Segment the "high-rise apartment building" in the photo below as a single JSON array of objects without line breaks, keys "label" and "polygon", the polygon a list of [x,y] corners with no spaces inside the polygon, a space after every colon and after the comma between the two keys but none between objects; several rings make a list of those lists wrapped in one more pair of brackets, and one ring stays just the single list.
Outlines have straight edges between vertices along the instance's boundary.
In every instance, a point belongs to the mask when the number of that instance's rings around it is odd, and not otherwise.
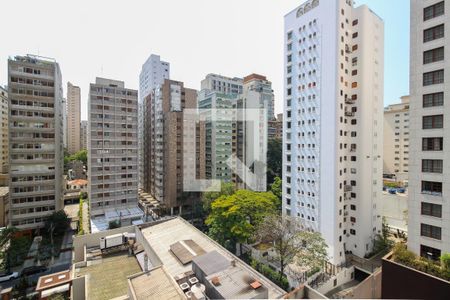
[{"label": "high-rise apartment building", "polygon": [[205,162],[205,179],[216,179],[225,182],[231,181],[233,172],[226,160],[232,157],[233,127],[232,112],[233,104],[236,100],[236,95],[208,90],[202,90],[198,96],[198,107],[205,120],[205,157],[203,158]]},{"label": "high-rise apartment building", "polygon": [[8,60],[9,114],[9,134],[10,200],[9,219],[10,225],[17,227],[22,230],[33,229],[44,226],[45,218],[55,211],[62,209],[63,193],[63,126],[62,121],[63,113],[62,109],[63,95],[61,73],[58,63],[51,59],[30,55],[26,56],[17,56]]},{"label": "high-rise apartment building", "polygon": [[448,30],[450,26],[450,6],[448,2],[435,0],[412,0],[411,5],[411,43],[410,72],[410,135],[408,223],[408,248],[417,254],[433,259],[438,259],[444,253],[450,252],[450,202],[445,196],[450,194],[450,169],[448,165],[450,161],[450,122],[449,105],[444,98],[450,93],[450,80],[444,74],[450,70],[449,62],[450,52]]},{"label": "high-rise apartment building", "polygon": [[139,187],[143,189],[144,183],[144,155],[145,157],[144,148],[144,106],[143,108],[144,99],[155,89],[162,85],[165,79],[170,79],[170,63],[161,60],[159,55],[150,54],[150,56],[142,66],[139,79],[140,80],[139,89],[139,101],[138,132],[139,137],[138,141],[139,147]]},{"label": "high-rise apartment building", "polygon": [[[186,88],[182,82],[166,79],[161,87],[156,89],[144,99],[144,126],[145,130],[144,149],[144,169],[145,175],[144,190],[149,193],[165,208],[172,214],[181,214],[187,209],[191,209],[193,198],[189,198],[187,193],[184,193],[183,185],[185,166],[184,155],[186,151],[196,151],[192,149],[185,149],[184,137],[191,135],[193,141],[197,144],[197,128],[189,128],[184,125],[184,109],[197,109],[197,90]],[[198,173],[192,176],[197,177]]]},{"label": "high-rise apartment building", "polygon": [[6,89],[0,87],[0,114],[1,112],[0,119],[1,126],[0,147],[0,174],[4,174],[8,172],[8,102],[9,104],[8,97],[8,93]]},{"label": "high-rise apartment building", "polygon": [[221,92],[225,94],[243,94],[243,79],[235,77],[234,78],[226,77],[221,75],[215,74],[208,74],[205,79],[202,80],[201,85],[201,90],[207,90]]},{"label": "high-rise apartment building", "polygon": [[63,98],[62,105],[62,114],[63,132],[63,145],[66,150],[68,145],[67,139],[68,140],[67,121],[67,102],[66,98]]},{"label": "high-rise apartment building", "polygon": [[88,184],[91,221],[93,231],[107,229],[109,222],[120,220],[122,225],[129,224],[134,220],[141,217],[142,213],[137,206],[138,195],[138,151],[137,134],[138,98],[137,91],[125,88],[124,82],[110,79],[96,78],[96,82],[91,84],[89,92],[88,155],[88,170],[89,186]]},{"label": "high-rise apartment building", "polygon": [[282,140],[283,132],[283,114],[281,113],[282,114],[277,114],[277,118],[269,121],[268,130],[268,139],[275,139]]},{"label": "high-rise apartment building", "polygon": [[80,133],[81,111],[81,91],[79,87],[72,84],[68,81],[67,88],[67,146],[69,154],[73,154],[81,150],[80,139]]},{"label": "high-rise apartment building", "polygon": [[88,121],[82,120],[80,123],[80,146],[81,150],[87,150],[88,130]]},{"label": "high-rise apartment building", "polygon": [[372,251],[373,240],[381,230],[380,198],[382,188],[383,102],[384,30],[383,21],[365,5],[354,8],[352,0],[308,0],[285,16],[285,82],[283,154],[283,215],[296,217],[306,229],[320,232],[327,244],[331,264],[339,264],[345,261],[345,253],[351,253],[361,257]]},{"label": "high-rise apartment building", "polygon": [[383,173],[387,175],[395,175],[395,179],[398,181],[403,181],[408,179],[409,161],[409,135],[410,131],[409,126],[409,96],[403,96],[400,103],[389,105],[384,110],[384,121],[383,132],[384,136],[383,155]]}]

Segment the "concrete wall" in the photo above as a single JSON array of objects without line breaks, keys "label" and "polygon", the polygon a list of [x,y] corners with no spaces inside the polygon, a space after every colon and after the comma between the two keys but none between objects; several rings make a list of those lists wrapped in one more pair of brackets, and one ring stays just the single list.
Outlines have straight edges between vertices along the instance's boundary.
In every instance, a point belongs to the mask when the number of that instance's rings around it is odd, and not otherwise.
[{"label": "concrete wall", "polygon": [[71,299],[74,300],[82,300],[87,299],[87,293],[86,278],[87,277],[83,276],[81,277],[75,278],[72,280]]},{"label": "concrete wall", "polygon": [[[331,277],[328,281],[320,286],[321,287],[316,290],[324,295],[333,289],[352,280],[354,278],[354,274],[352,277],[352,275],[355,271],[353,266],[343,270],[335,276]],[[337,279],[337,283],[338,284],[334,285],[334,280]]]},{"label": "concrete wall", "polygon": [[399,264],[390,260],[390,256],[382,259],[382,289],[381,298],[386,299],[448,299],[450,294],[450,282],[444,280],[430,275]]}]

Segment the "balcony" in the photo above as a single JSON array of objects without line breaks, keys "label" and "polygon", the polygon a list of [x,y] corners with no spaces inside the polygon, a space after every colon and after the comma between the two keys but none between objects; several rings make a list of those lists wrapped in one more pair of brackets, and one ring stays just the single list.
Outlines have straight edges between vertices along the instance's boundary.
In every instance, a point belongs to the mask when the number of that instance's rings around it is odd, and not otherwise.
[{"label": "balcony", "polygon": [[352,190],[352,186],[350,185],[345,185],[344,190],[344,192],[351,192]]},{"label": "balcony", "polygon": [[345,111],[345,116],[348,117],[354,117],[355,115],[355,113],[350,111]]},{"label": "balcony", "polygon": [[346,97],[345,99],[345,103],[348,104],[353,105],[355,102],[356,101],[350,98]]}]

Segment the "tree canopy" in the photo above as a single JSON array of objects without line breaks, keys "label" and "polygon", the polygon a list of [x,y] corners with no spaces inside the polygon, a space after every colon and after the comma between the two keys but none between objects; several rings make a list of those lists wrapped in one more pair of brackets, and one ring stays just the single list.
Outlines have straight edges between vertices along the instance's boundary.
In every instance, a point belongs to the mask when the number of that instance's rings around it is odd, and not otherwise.
[{"label": "tree canopy", "polygon": [[67,164],[70,162],[75,161],[82,161],[85,166],[87,163],[87,150],[81,150],[71,155],[67,155],[67,153],[64,158],[64,163]]},{"label": "tree canopy", "polygon": [[209,235],[223,245],[228,246],[229,249],[234,248],[237,242],[245,242],[252,236],[255,229],[263,220],[266,216],[276,213],[277,197],[270,192],[256,192],[245,190],[240,190],[231,195],[223,195],[211,203],[211,212],[206,220],[209,230]]},{"label": "tree canopy", "polygon": [[222,182],[221,185],[221,191],[217,192],[204,192],[202,195],[203,212],[207,215],[211,212],[211,203],[215,200],[222,196],[227,196],[232,195],[235,191],[235,184],[231,182]]},{"label": "tree canopy", "polygon": [[54,212],[46,219],[45,224],[45,228],[46,232],[50,232],[50,229],[53,223],[54,228],[53,233],[55,236],[64,235],[64,234],[70,226],[70,220],[64,210],[59,210],[61,211],[56,211]]},{"label": "tree canopy", "polygon": [[267,184],[268,186],[274,182],[276,177],[282,177],[282,141],[279,139],[269,139],[267,147]]}]

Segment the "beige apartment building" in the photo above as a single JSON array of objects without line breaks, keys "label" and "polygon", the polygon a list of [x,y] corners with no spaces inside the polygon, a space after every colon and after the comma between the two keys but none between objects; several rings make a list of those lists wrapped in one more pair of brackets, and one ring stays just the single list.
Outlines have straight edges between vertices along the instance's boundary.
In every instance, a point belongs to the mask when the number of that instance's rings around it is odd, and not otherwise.
[{"label": "beige apartment building", "polygon": [[80,139],[81,108],[81,92],[80,87],[72,85],[69,81],[67,87],[67,146],[69,154],[73,154],[81,150]]},{"label": "beige apartment building", "polygon": [[395,179],[399,181],[408,180],[409,160],[409,132],[410,134],[409,123],[409,96],[403,96],[400,103],[389,105],[384,110],[384,135],[383,158],[383,173],[386,175],[395,175]]},{"label": "beige apartment building", "polygon": [[[186,88],[182,82],[165,79],[163,85],[153,90],[144,100],[144,191],[151,194],[172,215],[182,214],[184,210],[191,208],[194,200],[199,199],[198,195],[185,193],[183,187],[183,176],[185,167],[184,156],[185,151],[198,151],[191,148],[185,150],[183,138],[187,135],[194,135],[197,146],[201,140],[199,125],[194,128],[186,127],[183,120],[185,109],[197,109],[197,90]],[[202,178],[204,170],[204,162],[197,161],[195,178]],[[200,147],[195,147],[200,151]]]},{"label": "beige apartment building", "polygon": [[1,126],[0,147],[0,186],[4,186],[8,185],[8,92],[4,88],[0,87],[0,114],[1,112],[0,119]]},{"label": "beige apartment building", "polygon": [[56,60],[30,55],[25,56],[17,56],[8,60],[9,114],[9,156],[10,176],[9,193],[10,197],[9,224],[22,230],[33,229],[43,226],[47,216],[56,211],[62,209],[63,189],[63,113],[62,108],[63,94],[60,68]]},{"label": "beige apartment building", "polygon": [[87,150],[88,131],[88,121],[83,120],[83,121],[80,122],[80,150]]},{"label": "beige apartment building", "polygon": [[138,155],[137,132],[137,118],[138,114],[137,91],[126,88],[123,81],[107,79],[97,77],[95,83],[90,84],[89,97],[89,110],[88,171],[89,183],[88,187],[90,203],[91,227],[93,232],[108,229],[110,221],[118,221],[123,225],[131,224],[132,221],[140,219],[143,212],[137,207],[138,193]]}]

